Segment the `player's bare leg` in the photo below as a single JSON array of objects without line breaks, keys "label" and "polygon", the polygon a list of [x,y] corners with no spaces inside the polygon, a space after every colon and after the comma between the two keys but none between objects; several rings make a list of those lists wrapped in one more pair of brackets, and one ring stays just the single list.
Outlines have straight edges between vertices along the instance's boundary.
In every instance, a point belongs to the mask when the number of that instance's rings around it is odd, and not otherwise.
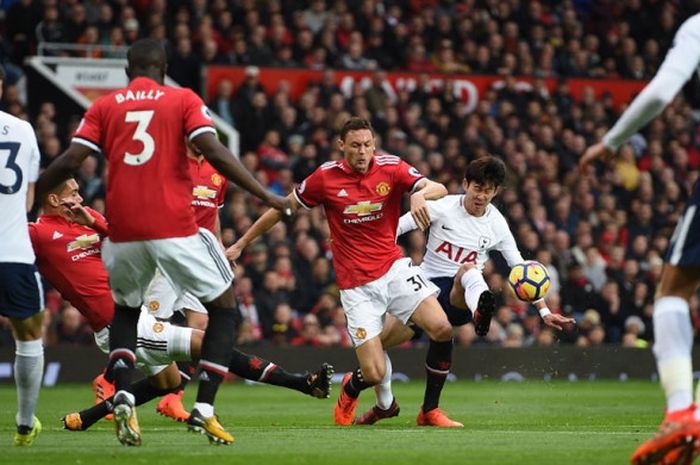
[{"label": "player's bare leg", "polygon": [[[645,442],[633,453],[631,460],[634,465],[652,464],[668,458],[667,453],[672,455],[681,447],[700,443],[700,420],[692,398],[692,364],[691,360],[692,338],[692,330],[689,319],[689,308],[688,301],[700,281],[700,269],[696,267],[678,267],[665,263],[655,303],[653,316],[656,338],[654,350],[661,383],[666,396],[667,413],[655,436]],[[694,454],[699,450],[696,446]]]},{"label": "player's bare leg", "polygon": [[376,336],[356,347],[356,354],[360,367],[346,374],[341,382],[339,397],[334,409],[334,421],[336,425],[352,425],[358,398],[362,390],[381,382],[384,377],[386,369],[384,354],[380,337]]},{"label": "player's bare leg", "polygon": [[372,408],[356,418],[353,424],[360,425],[370,425],[375,423],[380,420],[397,416],[399,415],[400,409],[396,401],[391,388],[391,378],[393,369],[391,361],[386,350],[390,348],[395,347],[411,339],[415,333],[411,328],[405,325],[399,320],[391,314],[387,314],[384,324],[384,328],[380,336],[383,347],[386,367],[384,376],[381,382],[374,386],[377,402]]}]

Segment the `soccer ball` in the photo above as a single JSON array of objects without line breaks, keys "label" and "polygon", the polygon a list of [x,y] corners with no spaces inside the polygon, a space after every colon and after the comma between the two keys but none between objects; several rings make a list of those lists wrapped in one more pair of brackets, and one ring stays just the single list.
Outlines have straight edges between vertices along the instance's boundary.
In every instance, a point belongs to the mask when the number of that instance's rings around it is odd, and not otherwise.
[{"label": "soccer ball", "polygon": [[517,298],[526,302],[531,302],[543,298],[546,294],[551,284],[551,280],[547,270],[544,265],[536,261],[526,261],[516,265],[511,269],[508,280],[511,289]]}]

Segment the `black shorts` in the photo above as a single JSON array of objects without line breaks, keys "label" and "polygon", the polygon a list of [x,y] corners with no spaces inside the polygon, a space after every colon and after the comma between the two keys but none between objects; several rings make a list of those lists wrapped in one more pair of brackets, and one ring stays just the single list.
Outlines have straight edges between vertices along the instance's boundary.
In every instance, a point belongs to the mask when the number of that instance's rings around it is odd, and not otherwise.
[{"label": "black shorts", "polygon": [[688,202],[683,215],[679,221],[674,232],[666,257],[666,261],[675,266],[700,266],[700,182],[696,182],[693,193]]},{"label": "black shorts", "polygon": [[13,263],[0,263],[0,315],[20,320],[28,318],[41,311],[44,307],[44,297],[41,279],[35,264]]},{"label": "black shorts", "polygon": [[[468,323],[472,320],[472,316],[471,311],[458,308],[450,304],[449,299],[449,295],[453,285],[454,277],[440,277],[431,279],[431,282],[435,284],[440,290],[438,297],[438,300],[443,310],[446,314],[451,325],[454,327],[462,326]],[[419,339],[423,334],[423,330],[415,324],[410,327],[415,333],[413,340]]]}]

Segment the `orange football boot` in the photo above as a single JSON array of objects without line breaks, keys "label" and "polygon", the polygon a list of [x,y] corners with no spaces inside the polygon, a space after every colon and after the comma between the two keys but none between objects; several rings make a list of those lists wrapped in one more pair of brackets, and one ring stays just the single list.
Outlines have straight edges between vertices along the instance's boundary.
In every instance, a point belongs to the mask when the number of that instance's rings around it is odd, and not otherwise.
[{"label": "orange football boot", "polygon": [[[113,384],[106,380],[103,372],[93,379],[92,387],[95,397],[95,404],[98,404],[113,396],[115,393],[115,388]],[[113,416],[111,413],[104,417],[107,421],[112,421]]]},{"label": "orange football boot", "polygon": [[[676,411],[666,415],[657,432],[653,437],[640,445],[630,458],[631,463],[635,465],[649,465],[659,463],[669,464],[688,463],[688,448],[700,442],[700,421],[695,418],[696,405],[694,404],[686,409]],[[696,453],[695,449],[690,456],[691,462]],[[685,458],[685,462],[680,460]]]},{"label": "orange football boot", "polygon": [[344,376],[340,384],[340,394],[334,409],[334,420],[336,425],[351,425],[353,422],[357,405],[358,398],[353,398],[347,395],[344,388],[346,384],[352,379],[352,373],[348,371]]},{"label": "orange football boot", "polygon": [[423,410],[422,405],[416,420],[418,426],[454,427],[465,427],[462,423],[452,420],[439,408],[433,409],[426,413]]},{"label": "orange football boot", "polygon": [[189,420],[190,414],[184,407],[182,403],[182,398],[185,391],[181,390],[176,393],[171,393],[164,396],[157,405],[156,409],[159,414],[173,419],[179,422],[186,422]]}]

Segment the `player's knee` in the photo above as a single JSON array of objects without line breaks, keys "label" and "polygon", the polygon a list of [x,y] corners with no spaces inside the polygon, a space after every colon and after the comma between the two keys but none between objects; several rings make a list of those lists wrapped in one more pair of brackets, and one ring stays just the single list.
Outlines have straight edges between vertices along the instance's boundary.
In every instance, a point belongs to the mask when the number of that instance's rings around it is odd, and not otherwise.
[{"label": "player's knee", "polygon": [[384,376],[386,371],[386,367],[372,366],[362,370],[362,375],[366,383],[373,385],[379,384],[382,380]]},{"label": "player's knee", "polygon": [[451,340],[452,336],[452,327],[449,322],[446,320],[435,325],[429,333],[430,338],[435,341],[440,342],[445,342]]}]

